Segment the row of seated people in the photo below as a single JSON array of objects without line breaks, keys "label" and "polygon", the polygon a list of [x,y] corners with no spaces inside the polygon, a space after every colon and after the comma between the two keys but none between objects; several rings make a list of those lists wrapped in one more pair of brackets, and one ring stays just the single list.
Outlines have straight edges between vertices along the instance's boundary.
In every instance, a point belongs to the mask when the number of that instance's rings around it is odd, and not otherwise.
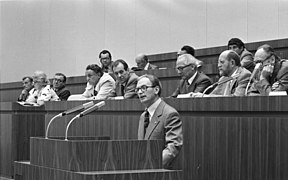
[{"label": "row of seated people", "polygon": [[[221,77],[217,83],[212,85],[212,80],[201,71],[202,62],[194,57],[194,49],[188,46],[184,46],[178,53],[178,57],[176,63],[176,70],[181,77],[179,84],[171,97],[177,97],[184,94],[191,97],[214,96],[234,96],[257,95],[269,95],[270,92],[287,91],[288,85],[288,78],[287,61],[279,58],[275,53],[272,47],[268,45],[264,45],[258,48],[255,54],[254,61],[251,53],[246,50],[243,42],[236,38],[232,38],[228,44],[229,49],[221,53],[218,60],[218,65],[219,73]],[[88,65],[86,69],[85,74],[87,81],[87,85],[83,94],[71,96],[69,90],[65,88],[66,76],[61,73],[56,73],[53,82],[53,86],[48,85],[49,82],[45,73],[37,71],[34,75],[34,89],[30,90],[33,87],[32,82],[32,78],[28,77],[23,78],[24,89],[21,94],[18,100],[37,103],[37,101],[42,105],[44,101],[51,100],[67,100],[69,96],[71,100],[79,99],[82,100],[96,99],[94,100],[111,99],[116,96],[122,96],[126,99],[138,97],[135,91],[138,76],[132,71],[130,71],[126,62],[120,59],[113,62],[110,51],[104,50],[99,55],[100,60],[102,67],[95,64]],[[158,68],[148,63],[147,55],[141,54],[136,57],[137,66],[137,70],[141,69]],[[258,68],[254,69],[256,63]],[[31,96],[28,99],[29,91]]]},{"label": "row of seated people", "polygon": [[[170,168],[175,158],[179,153],[183,144],[182,122],[179,114],[176,109],[165,103],[161,96],[162,85],[157,77],[153,75],[146,74],[139,77],[133,72],[129,71],[127,63],[123,60],[119,59],[111,64],[113,74],[111,75],[95,64],[88,65],[86,69],[85,74],[87,81],[87,86],[83,94],[79,95],[89,99],[108,99],[117,96],[124,96],[124,98],[139,98],[140,102],[145,106],[145,111],[140,115],[138,130],[138,139],[143,140],[163,139],[165,143],[162,153],[162,163],[164,168]],[[218,60],[219,73],[221,77],[218,82],[216,88],[208,91],[212,84],[211,80],[202,72],[198,70],[199,65],[199,61],[190,54],[184,53],[179,55],[176,62],[176,67],[177,71],[182,78],[178,87],[172,95],[177,97],[184,93],[188,93],[191,97],[208,96],[244,96],[245,94],[252,95],[267,95],[272,91],[287,91],[288,87],[288,62],[279,58],[275,53],[272,47],[268,45],[264,45],[259,47],[254,56],[255,68],[252,73],[241,65],[240,56],[233,50],[226,50],[221,53]],[[57,99],[57,95],[48,83],[47,77],[45,73],[36,71],[33,78],[35,91],[38,91],[37,97],[32,97],[37,103],[39,98],[44,103],[50,97],[52,101]],[[52,83],[62,81],[56,75]],[[27,100],[31,97],[29,95]]]},{"label": "row of seated people", "polygon": [[[228,43],[228,48],[233,50],[239,54],[241,61],[241,65],[252,72],[254,67],[253,57],[251,53],[245,49],[245,45],[240,39],[236,38],[231,38]],[[67,100],[71,93],[65,86],[66,80],[66,76],[62,73],[56,73],[53,80],[53,89],[56,93],[60,100]],[[100,63],[101,63],[102,71],[111,74],[115,81],[117,79],[113,75],[112,64],[112,57],[111,53],[107,50],[103,50],[99,55]],[[131,70],[134,71],[149,70],[158,69],[158,67],[154,65],[149,63],[148,56],[142,53],[135,58],[135,61],[138,67],[132,67]],[[30,91],[33,87],[33,81],[32,77],[29,76],[22,78],[23,87],[24,87],[17,101],[26,101]],[[189,54],[195,57],[195,51],[193,47],[185,45],[178,51],[177,56],[184,54]],[[203,63],[201,60],[196,59],[197,67],[198,71],[202,71],[201,70]],[[180,93],[176,91],[171,97],[175,97]],[[42,75],[45,77],[47,78],[46,75]],[[39,72],[35,73],[39,75]],[[190,87],[187,91],[189,91]],[[44,80],[47,81],[49,80]],[[41,97],[40,100],[41,102]],[[58,98],[53,98],[56,99]]]}]

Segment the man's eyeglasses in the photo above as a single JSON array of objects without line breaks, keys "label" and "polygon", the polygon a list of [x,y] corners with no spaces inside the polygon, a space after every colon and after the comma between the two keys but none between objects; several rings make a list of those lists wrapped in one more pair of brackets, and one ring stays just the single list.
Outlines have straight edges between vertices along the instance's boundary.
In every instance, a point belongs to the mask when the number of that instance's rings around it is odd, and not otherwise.
[{"label": "man's eyeglasses", "polygon": [[135,91],[137,94],[140,89],[141,89],[142,92],[146,92],[148,88],[152,88],[156,86],[149,86],[143,85],[143,86],[135,88]]},{"label": "man's eyeglasses", "polygon": [[34,85],[36,83],[42,83],[42,81],[40,80],[33,80]]},{"label": "man's eyeglasses", "polygon": [[63,82],[63,80],[54,78],[53,81],[58,82]]},{"label": "man's eyeglasses", "polygon": [[187,67],[192,65],[193,64],[190,64],[183,66],[175,68],[178,69],[176,70],[183,71],[183,69]]},{"label": "man's eyeglasses", "polygon": [[270,55],[263,60],[259,59],[255,60],[256,65],[258,63],[263,63],[267,60],[271,58],[274,54],[275,53],[271,53]]}]

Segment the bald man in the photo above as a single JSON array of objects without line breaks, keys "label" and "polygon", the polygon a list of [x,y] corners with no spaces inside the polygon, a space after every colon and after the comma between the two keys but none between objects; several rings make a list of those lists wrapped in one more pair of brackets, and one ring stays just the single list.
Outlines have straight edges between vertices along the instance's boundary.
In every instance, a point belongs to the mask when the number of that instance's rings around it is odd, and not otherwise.
[{"label": "bald man", "polygon": [[251,72],[245,68],[241,67],[241,62],[240,57],[235,51],[231,50],[226,50],[220,54],[218,61],[218,67],[220,76],[221,76],[218,82],[220,84],[208,95],[204,95],[201,93],[194,93],[190,96],[194,97],[213,96],[244,96],[245,94],[245,90],[249,81],[250,75],[251,77]]},{"label": "bald man", "polygon": [[193,92],[203,92],[211,83],[212,82],[210,78],[203,73],[199,73],[198,70],[198,61],[196,58],[189,54],[183,54],[178,57],[176,63],[176,68],[178,73],[181,77],[183,79],[181,79],[177,88],[173,94],[172,93],[171,97],[176,97],[180,94],[185,94]]},{"label": "bald man", "polygon": [[135,61],[137,65],[138,70],[145,70],[158,69],[158,67],[156,65],[150,64],[148,59],[147,55],[140,53],[142,54],[138,54],[135,59]]},{"label": "bald man", "polygon": [[254,57],[254,61],[256,64],[260,63],[261,65],[260,67],[255,74],[255,77],[253,77],[251,86],[248,91],[248,95],[262,95],[264,96],[269,95],[270,92],[277,91],[286,91],[287,93],[288,87],[288,60],[281,60],[275,53],[273,48],[269,45],[265,44],[265,45],[260,46],[257,50]]}]

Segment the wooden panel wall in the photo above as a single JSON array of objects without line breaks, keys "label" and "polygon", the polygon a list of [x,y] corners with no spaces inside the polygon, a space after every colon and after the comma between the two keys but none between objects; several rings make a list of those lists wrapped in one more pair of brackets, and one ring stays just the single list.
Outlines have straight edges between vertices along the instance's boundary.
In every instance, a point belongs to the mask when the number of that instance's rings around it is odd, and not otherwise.
[{"label": "wooden panel wall", "polygon": [[44,126],[45,114],[44,107],[32,108],[34,107],[23,107],[16,103],[8,102],[1,102],[0,119],[0,176],[7,177],[12,177],[13,173],[13,162],[16,160],[29,160],[29,138],[32,136],[44,136]]},{"label": "wooden panel wall", "polygon": [[[184,179],[253,179],[259,180],[264,179],[271,179],[280,180],[288,178],[288,156],[286,152],[288,151],[288,145],[287,141],[288,135],[288,97],[232,97],[181,99],[165,99],[166,102],[176,108],[179,112],[183,121],[184,135],[184,145],[181,154],[183,161],[179,159],[180,163],[173,168],[183,168],[184,172]],[[78,119],[71,127],[69,131],[69,136],[95,136],[108,135],[116,139],[137,139],[138,119],[144,108],[137,100],[123,100],[121,101],[106,101],[106,106],[81,119]],[[83,103],[84,102],[50,102],[46,104],[46,109],[48,113],[46,116],[46,124],[51,117],[64,110]],[[51,127],[51,135],[60,136],[64,136],[65,125],[73,116],[56,120]]]}]

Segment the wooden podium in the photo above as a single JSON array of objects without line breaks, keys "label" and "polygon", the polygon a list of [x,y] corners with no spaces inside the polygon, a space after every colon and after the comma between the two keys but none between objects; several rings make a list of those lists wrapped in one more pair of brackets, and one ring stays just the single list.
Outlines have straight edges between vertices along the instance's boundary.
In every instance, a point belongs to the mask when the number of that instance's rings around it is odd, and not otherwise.
[{"label": "wooden podium", "polygon": [[99,180],[148,180],[156,180],[160,179],[171,180],[178,180],[182,179],[182,172],[180,171],[162,169],[162,156],[163,142],[159,140],[145,141],[147,140],[107,140],[107,138],[85,137],[71,137],[67,141],[62,138],[52,138],[46,139],[44,138],[34,137],[30,139],[30,161],[15,162],[14,176],[15,180]]}]

